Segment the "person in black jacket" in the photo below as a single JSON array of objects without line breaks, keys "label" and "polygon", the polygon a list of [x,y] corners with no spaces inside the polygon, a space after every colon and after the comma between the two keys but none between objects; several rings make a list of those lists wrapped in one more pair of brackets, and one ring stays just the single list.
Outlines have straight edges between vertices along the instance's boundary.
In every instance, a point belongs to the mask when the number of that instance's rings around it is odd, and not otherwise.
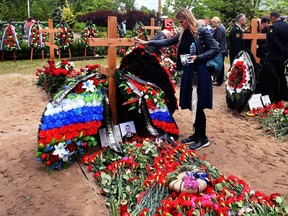
[{"label": "person in black jacket", "polygon": [[[161,40],[169,38],[173,35],[172,34],[169,30],[165,29],[164,29],[158,33],[153,37],[152,36],[151,40]],[[145,45],[145,50],[151,53],[153,53],[157,55],[159,58],[161,55],[161,54],[160,50],[162,46],[155,46],[149,45]]]},{"label": "person in black jacket", "polygon": [[270,17],[272,24],[269,28],[267,34],[268,46],[269,52],[268,56],[268,60],[272,66],[279,79],[280,83],[280,94],[278,98],[276,98],[276,101],[280,101],[283,100],[288,101],[288,97],[287,82],[284,72],[285,68],[284,66],[284,62],[288,59],[288,24],[282,20],[280,18],[280,13],[278,12],[271,12]]},{"label": "person in black jacket", "polygon": [[230,61],[230,65],[232,65],[234,59],[239,52],[245,48],[244,40],[242,40],[243,31],[242,30],[242,26],[243,28],[246,24],[246,17],[244,14],[240,14],[236,16],[236,20],[234,25],[231,30],[229,35],[230,47],[229,53]]},{"label": "person in black jacket", "polygon": [[[213,35],[213,36],[215,39],[219,44],[220,51],[222,55],[223,61],[224,62],[225,57],[228,56],[227,44],[226,37],[226,32],[225,28],[218,17],[213,17],[211,20],[213,27],[215,27],[215,29]],[[216,78],[216,85],[220,86],[223,84],[224,78],[224,72],[225,68],[224,63],[220,73]]]},{"label": "person in black jacket", "polygon": [[[197,78],[198,80],[198,84],[197,91],[198,97],[196,117],[193,127],[195,133],[185,139],[181,140],[182,143],[189,144],[189,149],[197,150],[209,145],[210,143],[206,135],[206,118],[204,110],[206,108],[212,109],[212,82],[210,74],[206,67],[207,60],[215,57],[220,52],[218,43],[207,28],[199,28],[199,33],[197,29],[197,21],[192,13],[187,8],[183,8],[176,14],[176,18],[183,30],[178,34],[168,39],[162,40],[154,40],[146,41],[135,39],[136,43],[161,46],[170,46],[178,43],[178,48],[176,66],[178,70],[183,70],[180,89],[180,99],[179,104],[182,109],[191,109],[192,93],[192,79]],[[192,64],[185,63],[183,66],[180,59],[180,55],[191,53],[190,52],[190,45],[195,42],[196,48],[196,55],[190,56],[194,63]],[[198,77],[194,77],[196,73]]]},{"label": "person in black jacket", "polygon": [[[256,56],[262,59],[268,60],[268,41],[264,39],[261,40],[258,40],[257,43],[258,46]],[[267,34],[269,26],[270,26],[270,18],[269,16],[265,16],[261,19],[260,32],[260,33]]]}]

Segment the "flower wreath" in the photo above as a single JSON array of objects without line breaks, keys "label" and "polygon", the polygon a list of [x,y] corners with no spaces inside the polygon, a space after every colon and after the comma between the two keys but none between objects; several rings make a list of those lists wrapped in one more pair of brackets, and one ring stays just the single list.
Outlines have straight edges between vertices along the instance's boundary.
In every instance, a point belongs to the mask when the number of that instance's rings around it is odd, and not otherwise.
[{"label": "flower wreath", "polygon": [[148,39],[147,34],[148,36],[148,33],[146,29],[145,31],[144,24],[141,22],[139,21],[138,20],[132,30],[132,37],[136,37],[143,40],[147,41]]},{"label": "flower wreath", "polygon": [[252,89],[252,86],[255,81],[254,66],[252,63],[252,57],[245,52],[246,51],[241,51],[237,56],[239,57],[233,60],[233,64],[227,73],[226,90],[226,97],[227,103],[229,108],[236,109],[240,112],[244,109],[248,101],[252,94],[255,89]]},{"label": "flower wreath", "polygon": [[88,39],[91,38],[98,38],[99,34],[98,36],[98,31],[95,24],[88,24],[81,32],[80,43],[83,44],[86,48],[89,47],[88,43]]},{"label": "flower wreath", "polygon": [[195,167],[187,166],[188,165],[183,165],[179,167],[178,166],[177,170],[171,173],[167,176],[169,188],[174,191],[178,193],[182,193],[183,192],[187,193],[196,194],[201,193],[206,190],[207,186],[211,184],[206,173],[205,172],[200,170]]},{"label": "flower wreath", "polygon": [[58,29],[62,29],[63,31],[64,32],[59,32],[55,34],[55,43],[59,48],[60,49],[68,49],[73,45],[74,39],[74,35],[72,30],[68,24],[66,23],[60,23],[62,24],[57,24],[55,28]]},{"label": "flower wreath", "polygon": [[43,29],[43,26],[38,22],[35,23],[34,22],[29,30],[28,43],[28,47],[30,47],[36,49],[43,49],[47,46],[45,46],[45,42],[49,40],[48,37],[49,36],[45,33],[41,33],[40,30]]},{"label": "flower wreath", "polygon": [[3,30],[3,34],[2,39],[0,50],[13,51],[19,50],[21,49],[20,44],[21,41],[18,39],[21,39],[17,31],[16,27],[14,27],[11,23],[9,24],[8,24],[6,28]]},{"label": "flower wreath", "polygon": [[155,88],[155,86],[148,83],[144,84],[136,81],[135,79],[126,78],[128,82],[131,82],[135,86],[142,96],[143,97],[139,97],[131,88],[126,81],[121,79],[121,72],[117,71],[115,76],[119,84],[119,88],[121,88],[128,99],[126,102],[122,103],[122,105],[130,105],[129,110],[139,110],[140,106],[141,100],[144,100],[148,109],[152,122],[156,128],[160,129],[160,130],[173,135],[179,135],[179,130],[171,114],[166,105],[165,96],[164,92],[159,88]]},{"label": "flower wreath", "polygon": [[96,146],[97,142],[94,136],[98,133],[98,130],[102,123],[104,107],[103,106],[103,100],[104,96],[102,92],[102,88],[107,86],[107,80],[100,75],[99,75],[96,69],[98,65],[93,66],[88,66],[83,70],[85,71],[84,75],[90,74],[86,81],[83,76],[83,81],[76,83],[72,82],[61,91],[54,97],[54,101],[60,98],[62,93],[67,93],[67,87],[69,90],[69,86],[74,86],[60,102],[58,106],[53,106],[53,101],[48,104],[43,114],[39,128],[38,137],[38,147],[36,151],[36,156],[38,160],[45,164],[47,169],[51,172],[56,169],[58,170],[71,164],[73,159],[79,155],[82,155],[85,148],[92,146]]}]

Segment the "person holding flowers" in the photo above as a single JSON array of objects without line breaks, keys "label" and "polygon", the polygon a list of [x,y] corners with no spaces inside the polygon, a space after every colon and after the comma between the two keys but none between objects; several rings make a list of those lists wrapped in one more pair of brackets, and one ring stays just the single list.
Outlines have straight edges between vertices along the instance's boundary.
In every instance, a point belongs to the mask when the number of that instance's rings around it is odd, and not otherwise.
[{"label": "person holding flowers", "polygon": [[[147,44],[153,46],[168,46],[178,44],[178,50],[176,66],[178,70],[183,70],[183,72],[180,89],[180,107],[183,109],[192,109],[191,103],[192,99],[192,80],[198,79],[197,92],[198,96],[196,118],[193,127],[195,129],[194,134],[185,139],[181,140],[182,143],[189,144],[189,149],[197,150],[210,144],[206,134],[206,118],[204,110],[206,108],[212,109],[212,82],[211,77],[206,67],[207,60],[216,56],[219,52],[218,42],[214,38],[207,28],[201,28],[197,31],[197,21],[192,13],[187,8],[183,8],[176,14],[176,18],[182,28],[182,32],[168,39],[153,41],[155,40],[146,41],[135,39],[136,43]],[[196,55],[189,55],[194,63],[187,63],[181,64],[180,55],[186,54],[190,54],[190,45],[195,42],[196,48]]]}]

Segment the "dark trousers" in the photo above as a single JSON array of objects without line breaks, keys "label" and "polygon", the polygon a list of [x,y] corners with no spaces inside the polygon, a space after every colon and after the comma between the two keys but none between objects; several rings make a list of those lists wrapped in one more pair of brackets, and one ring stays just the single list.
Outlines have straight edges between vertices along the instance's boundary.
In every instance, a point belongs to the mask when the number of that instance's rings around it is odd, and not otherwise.
[{"label": "dark trousers", "polygon": [[216,80],[218,85],[222,85],[224,80],[224,75],[225,67],[225,63],[224,62],[225,56],[222,55],[223,61],[223,66],[220,73],[217,77]]},{"label": "dark trousers", "polygon": [[204,110],[200,109],[197,109],[196,113],[196,117],[194,125],[195,130],[195,134],[196,136],[201,138],[203,139],[207,139],[206,132],[206,116]]},{"label": "dark trousers", "polygon": [[279,79],[280,83],[280,95],[275,97],[277,98],[276,100],[277,102],[283,100],[287,101],[288,100],[288,96],[287,81],[284,72],[285,68],[283,64],[284,64],[284,61],[270,61],[271,64],[273,68]]}]

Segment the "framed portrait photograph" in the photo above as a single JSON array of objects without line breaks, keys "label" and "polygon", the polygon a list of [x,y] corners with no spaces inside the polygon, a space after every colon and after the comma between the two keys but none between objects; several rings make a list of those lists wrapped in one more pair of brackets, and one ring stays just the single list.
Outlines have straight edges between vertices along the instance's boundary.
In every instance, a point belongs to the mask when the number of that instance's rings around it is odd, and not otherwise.
[{"label": "framed portrait photograph", "polygon": [[126,122],[119,124],[122,137],[122,141],[125,142],[125,141],[129,141],[133,140],[136,136],[137,134],[135,126],[134,121],[128,121],[130,122]]}]

